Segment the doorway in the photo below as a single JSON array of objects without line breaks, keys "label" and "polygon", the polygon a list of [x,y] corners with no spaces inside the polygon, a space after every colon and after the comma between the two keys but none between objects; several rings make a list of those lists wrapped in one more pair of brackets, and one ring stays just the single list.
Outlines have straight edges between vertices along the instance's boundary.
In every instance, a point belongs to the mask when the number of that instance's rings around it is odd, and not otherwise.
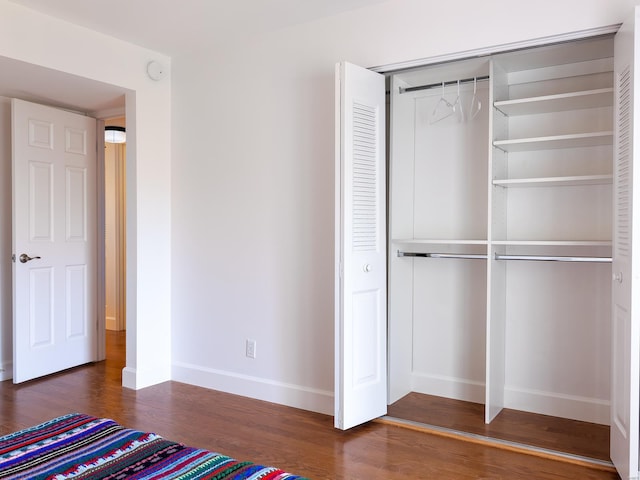
[{"label": "doorway", "polygon": [[[11,130],[10,98],[14,97],[76,113],[82,113],[95,118],[110,118],[124,115],[126,89],[69,75],[24,62],[0,57],[0,63],[8,74],[0,81],[2,138],[9,138]],[[11,277],[12,267],[11,256],[12,252],[11,237],[12,233],[11,216],[11,141],[2,142],[3,147],[0,151],[0,171],[7,173],[1,176],[6,187],[2,189],[3,194],[0,198],[0,248],[2,254],[0,258],[0,380],[9,380],[12,376],[14,366],[12,360],[12,296]],[[99,328],[96,359],[105,359],[105,334],[104,317],[99,315]],[[123,294],[119,307],[126,312],[126,299]],[[36,79],[41,81],[28,83],[25,79]],[[104,282],[101,272],[99,282]],[[78,96],[76,92],[83,92],[83,96]],[[123,330],[122,341],[126,342]],[[100,236],[104,235],[100,226]],[[123,292],[126,285],[122,282]],[[124,202],[121,207],[124,212]]]},{"label": "doorway", "polygon": [[[124,139],[115,141],[105,139],[104,154],[104,195],[105,266],[105,298],[106,358],[108,362],[124,358],[126,354],[126,281],[125,277],[126,267],[126,131],[122,131]],[[126,121],[124,117],[110,119],[105,121],[105,128],[114,127],[121,129],[126,129]]]}]

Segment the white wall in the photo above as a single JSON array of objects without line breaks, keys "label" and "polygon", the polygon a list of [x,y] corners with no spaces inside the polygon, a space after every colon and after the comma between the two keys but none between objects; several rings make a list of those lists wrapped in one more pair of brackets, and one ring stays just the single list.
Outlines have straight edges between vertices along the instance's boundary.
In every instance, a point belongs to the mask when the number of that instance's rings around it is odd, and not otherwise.
[{"label": "white wall", "polygon": [[[208,46],[188,57],[173,58],[172,291],[173,378],[184,381],[328,413],[332,412],[333,377],[334,85],[334,62],[344,60],[370,67],[477,49],[620,23],[631,12],[632,0],[540,0],[533,2],[459,0],[453,8],[450,1],[397,0],[280,31],[243,46]],[[247,359],[244,353],[246,337],[257,340],[257,360]]]},{"label": "white wall", "polygon": [[[108,83],[126,89],[126,111],[128,134],[127,183],[127,249],[127,316],[129,320],[127,335],[127,366],[124,373],[124,384],[137,388],[170,379],[170,309],[171,267],[170,263],[171,217],[170,211],[171,81],[169,77],[160,82],[154,82],[146,76],[145,67],[150,60],[160,61],[169,69],[170,59],[162,55],[37,13],[4,0],[0,0],[0,55],[93,80]],[[6,169],[0,161],[2,188],[0,195],[0,252],[0,287],[2,291],[0,298],[0,360],[11,358],[6,322],[11,322],[6,304],[10,287],[5,283],[8,258],[4,254],[7,231],[10,227],[10,217],[7,208]]]}]

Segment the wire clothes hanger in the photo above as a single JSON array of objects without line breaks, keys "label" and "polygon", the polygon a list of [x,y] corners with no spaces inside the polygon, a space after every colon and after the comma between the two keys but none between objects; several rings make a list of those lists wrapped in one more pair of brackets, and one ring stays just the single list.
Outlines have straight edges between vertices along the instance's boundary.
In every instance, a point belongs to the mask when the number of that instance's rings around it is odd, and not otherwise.
[{"label": "wire clothes hanger", "polygon": [[477,77],[474,77],[474,81],[473,94],[472,98],[470,102],[468,114],[470,119],[474,119],[478,115],[481,110],[482,106],[481,102],[477,95]]},{"label": "wire clothes hanger", "polygon": [[437,102],[432,112],[430,119],[430,123],[433,124],[438,122],[447,118],[455,113],[455,109],[454,104],[448,101],[445,97],[445,82],[442,82],[442,91],[440,99]]},{"label": "wire clothes hanger", "polygon": [[[452,82],[441,82],[440,86],[441,90],[441,95],[436,104],[431,114],[429,121],[430,124],[435,124],[457,113],[459,122],[464,122],[467,120],[471,120],[477,117],[482,108],[482,103],[479,98],[477,91],[477,87],[478,77],[474,77],[473,79],[459,80]],[[461,83],[467,83],[471,80],[474,82],[473,90],[473,94],[469,102],[467,111],[465,113],[465,107],[467,103],[463,99],[460,88]],[[445,85],[457,84],[457,98],[452,102],[446,99],[445,94]]]},{"label": "wire clothes hanger", "polygon": [[459,121],[463,123],[465,119],[464,110],[462,106],[462,101],[460,91],[460,80],[458,80],[457,83],[457,97],[453,104],[453,109],[454,113],[458,113],[459,115]]}]

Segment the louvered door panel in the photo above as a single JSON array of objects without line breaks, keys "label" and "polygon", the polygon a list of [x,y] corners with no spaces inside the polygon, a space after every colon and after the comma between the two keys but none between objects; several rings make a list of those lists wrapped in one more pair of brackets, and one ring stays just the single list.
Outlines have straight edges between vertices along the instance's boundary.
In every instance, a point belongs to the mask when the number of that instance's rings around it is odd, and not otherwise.
[{"label": "louvered door panel", "polygon": [[619,74],[618,82],[619,96],[618,100],[617,119],[619,126],[619,134],[616,155],[615,217],[615,256],[620,259],[628,258],[630,254],[631,233],[630,228],[630,210],[631,150],[631,77],[629,65]]},{"label": "louvered door panel", "polygon": [[386,263],[384,123],[385,101],[383,76],[344,62],[337,67],[337,130],[336,137],[339,141],[336,158],[336,327],[335,427],[346,429],[385,414],[387,402],[386,359]]},{"label": "louvered door panel", "polygon": [[633,100],[637,82],[634,62],[635,52],[639,47],[635,31],[640,10],[636,9],[634,17],[623,25],[615,40],[614,72],[616,81],[616,100],[615,117],[616,123],[614,157],[615,162],[614,181],[615,200],[612,277],[612,361],[610,455],[622,480],[638,478],[639,395],[640,357],[640,333],[636,301],[640,294],[638,282],[634,280],[633,258],[636,240],[633,234],[633,212],[640,210],[640,205],[636,205],[634,194],[635,174],[634,170],[635,154],[633,135],[636,112]]},{"label": "louvered door panel", "polygon": [[353,251],[373,251],[377,250],[378,224],[377,212],[378,208],[377,145],[378,113],[376,108],[358,103],[354,103],[353,109]]}]

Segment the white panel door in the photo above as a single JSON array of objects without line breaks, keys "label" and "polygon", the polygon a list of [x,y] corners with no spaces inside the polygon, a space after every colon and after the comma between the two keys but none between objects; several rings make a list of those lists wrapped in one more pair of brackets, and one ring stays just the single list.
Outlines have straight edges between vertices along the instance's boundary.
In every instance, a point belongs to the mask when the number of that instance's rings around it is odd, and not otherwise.
[{"label": "white panel door", "polygon": [[633,138],[640,138],[636,118],[640,118],[637,112],[638,102],[634,102],[634,92],[640,91],[636,86],[638,78],[635,74],[635,57],[640,47],[635,31],[640,10],[636,7],[634,16],[625,23],[616,35],[614,68],[616,91],[615,123],[616,129],[614,152],[615,165],[614,178],[615,206],[614,225],[612,305],[612,372],[610,450],[611,458],[623,480],[638,478],[639,397],[640,323],[639,319],[640,283],[637,277],[640,272],[640,256],[635,253],[635,245],[640,237],[635,235],[635,230],[640,224],[640,203],[635,202],[634,185],[640,185],[640,169],[635,168],[637,156]]},{"label": "white panel door", "polygon": [[347,429],[385,414],[387,405],[386,302],[386,221],[385,141],[385,81],[383,76],[348,63],[336,65],[336,252],[335,379],[335,428]]},{"label": "white panel door", "polygon": [[96,232],[96,122],[91,118],[15,99],[12,103],[13,209],[13,251],[15,256],[13,272],[14,308],[13,328],[14,334],[13,348],[14,384],[95,360],[97,324],[96,297],[96,267],[97,263]]}]

